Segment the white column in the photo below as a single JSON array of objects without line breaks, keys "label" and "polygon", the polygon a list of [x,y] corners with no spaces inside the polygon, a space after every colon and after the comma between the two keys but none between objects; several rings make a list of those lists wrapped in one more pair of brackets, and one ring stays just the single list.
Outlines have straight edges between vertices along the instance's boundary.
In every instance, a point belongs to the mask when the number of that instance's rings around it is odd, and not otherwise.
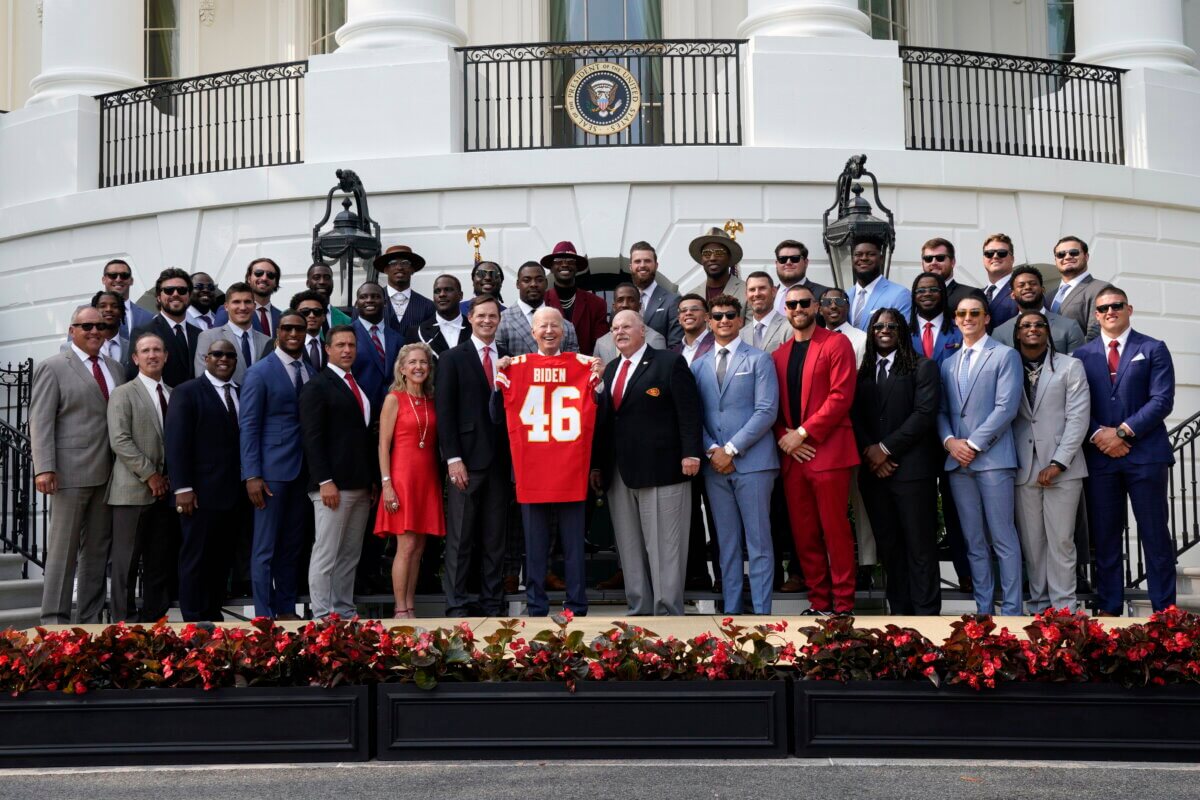
[{"label": "white column", "polygon": [[455,0],[347,0],[347,22],[335,33],[340,49],[350,51],[420,44],[436,44],[459,46],[466,44],[467,36],[455,23]]},{"label": "white column", "polygon": [[1075,20],[1076,62],[1129,69],[1147,68],[1196,77],[1200,74],[1195,65],[1196,52],[1184,44],[1182,0],[1075,0]]},{"label": "white column", "polygon": [[142,0],[45,0],[43,7],[41,48],[42,70],[29,84],[34,93],[26,105],[32,105],[72,95],[94,95],[133,87],[143,84],[143,42],[144,16]]},{"label": "white column", "polygon": [[859,10],[857,0],[748,0],[747,17],[738,27],[739,37],[749,37],[758,35],[822,37],[870,37],[870,24],[866,15]]}]

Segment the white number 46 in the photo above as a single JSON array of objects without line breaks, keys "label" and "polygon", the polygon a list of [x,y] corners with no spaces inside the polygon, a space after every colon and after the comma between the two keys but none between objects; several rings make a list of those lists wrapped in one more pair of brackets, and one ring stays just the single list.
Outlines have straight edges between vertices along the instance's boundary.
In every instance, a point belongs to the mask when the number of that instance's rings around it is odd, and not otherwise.
[{"label": "white number 46", "polygon": [[559,442],[570,442],[579,438],[581,431],[581,421],[579,409],[566,403],[579,400],[581,394],[578,388],[570,386],[555,387],[551,392],[549,414],[546,408],[546,386],[535,385],[530,387],[520,411],[519,419],[529,429],[528,438],[530,442],[546,442],[552,440]]}]

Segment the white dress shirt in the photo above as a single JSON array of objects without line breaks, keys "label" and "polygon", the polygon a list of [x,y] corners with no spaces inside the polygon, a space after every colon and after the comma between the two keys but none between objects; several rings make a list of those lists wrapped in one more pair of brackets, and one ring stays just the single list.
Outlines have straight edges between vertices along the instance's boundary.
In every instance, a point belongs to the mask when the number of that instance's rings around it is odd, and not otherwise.
[{"label": "white dress shirt", "polygon": [[[101,355],[98,359],[98,363],[107,385],[107,389],[110,396],[115,387],[115,383],[113,378],[103,357]],[[85,369],[90,374],[92,371],[92,363],[89,356],[72,342],[71,348],[83,363]]]},{"label": "white dress shirt", "polygon": [[687,344],[686,339],[681,343],[682,347],[681,352],[689,366],[691,365],[696,356],[697,350],[707,336],[711,335],[710,330],[706,328],[696,338],[691,345]]},{"label": "white dress shirt", "polygon": [[[992,301],[999,297],[1001,297],[1005,291],[1005,288],[1011,280],[1011,272],[992,285],[996,287],[993,293]],[[987,287],[984,287],[985,296]]]},{"label": "white dress shirt", "polygon": [[393,308],[398,319],[402,319],[411,298],[411,287],[403,290],[396,290],[389,285],[387,288],[388,295],[388,299]]},{"label": "white dress shirt", "polygon": [[[728,371],[732,368],[732,364],[738,347],[741,342],[740,338],[735,337],[732,341],[724,345],[714,342],[712,352],[713,371],[716,375],[718,365],[721,357],[721,349],[727,350],[726,361],[726,368],[725,381],[732,380],[732,374]],[[730,440],[725,446],[728,450],[732,450],[732,456],[740,455],[737,449]],[[709,452],[718,449],[716,445],[710,448]]]},{"label": "white dress shirt", "polygon": [[231,387],[231,397],[236,411],[240,412],[240,401],[237,392],[233,390],[237,389],[237,384],[231,381],[221,381],[206,370],[203,374],[217,390],[223,405],[224,405],[224,387],[227,385]]},{"label": "white dress shirt", "polygon": [[532,328],[532,318],[534,313],[537,309],[528,305],[523,300],[517,299],[517,305],[526,319],[528,320]]},{"label": "white dress shirt", "polygon": [[113,337],[112,339],[108,339],[102,346],[100,350],[100,355],[110,358],[120,363],[122,360],[122,355],[119,337]]},{"label": "white dress shirt", "polygon": [[[274,351],[277,355],[285,368],[286,373],[290,382],[294,383],[295,371],[292,366],[292,362],[299,362],[303,365],[305,363],[302,358],[293,358],[281,349],[277,348]],[[308,371],[302,367],[300,371],[302,385],[307,383],[311,377]]]},{"label": "white dress shirt", "polygon": [[867,334],[862,330],[852,325],[849,319],[834,331],[841,333],[850,339],[855,356],[856,362],[856,367],[861,366],[865,353],[865,349],[867,338]]},{"label": "white dress shirt", "polygon": [[864,315],[869,306],[872,293],[878,286],[883,276],[881,274],[865,287],[856,284],[854,287],[854,292],[849,301],[848,322],[853,324],[856,320],[854,318],[854,310],[860,306],[860,293],[862,297],[861,305]]},{"label": "white dress shirt", "polygon": [[458,344],[464,324],[464,319],[461,314],[450,320],[444,319],[441,315],[435,314],[434,320],[441,333],[444,340],[449,347],[453,347]]},{"label": "white dress shirt", "polygon": [[643,345],[633,354],[629,357],[619,356],[618,361],[617,370],[614,374],[614,387],[625,362],[630,363],[626,376],[625,386],[627,386],[638,366],[648,347],[644,342]]},{"label": "white dress shirt", "polygon": [[232,332],[237,340],[235,345],[239,360],[243,358],[242,340],[247,338],[247,350],[250,352],[251,362],[245,365],[247,368],[259,360],[259,355],[256,351],[254,340],[251,331],[254,329],[248,324],[244,330],[231,321],[228,324],[227,329]]},{"label": "white dress shirt", "polygon": [[376,328],[375,332],[386,354],[387,349],[386,324],[382,319],[377,322],[371,322],[360,316],[356,319],[367,334],[369,339],[371,333],[371,329]]},{"label": "white dress shirt", "polygon": [[[369,426],[371,417],[371,403],[361,386],[358,386],[358,395],[361,397],[363,408],[364,423]],[[351,388],[347,377],[348,373],[332,363],[326,366],[337,375],[346,384],[347,388]],[[356,387],[358,384],[357,379],[355,379]],[[355,391],[351,389],[352,394]]]},{"label": "white dress shirt", "polygon": [[160,380],[156,381],[150,378],[143,373],[139,372],[137,377],[140,382],[146,389],[159,422],[161,432],[163,429],[165,422],[158,396],[158,387],[162,387],[164,395],[166,398],[169,406],[171,390]]},{"label": "white dress shirt", "polygon": [[772,307],[761,320],[752,318],[749,321],[751,333],[751,342],[753,343],[755,335],[761,325],[761,337],[765,346],[767,332],[776,316],[775,310]]},{"label": "white dress shirt", "polygon": [[[206,313],[201,312],[193,306],[189,305],[186,310],[185,318],[189,321],[196,321],[193,323],[202,329],[209,329],[216,326],[214,324],[216,315],[216,311],[210,311]],[[201,319],[201,317],[207,317],[208,323]]]}]

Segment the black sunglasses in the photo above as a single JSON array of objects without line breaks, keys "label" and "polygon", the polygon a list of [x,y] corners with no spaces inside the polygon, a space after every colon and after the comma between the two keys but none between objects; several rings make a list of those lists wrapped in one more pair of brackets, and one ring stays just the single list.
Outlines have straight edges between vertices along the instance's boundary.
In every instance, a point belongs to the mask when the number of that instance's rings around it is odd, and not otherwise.
[{"label": "black sunglasses", "polygon": [[1036,321],[1022,323],[1017,327],[1022,330],[1044,329],[1049,327],[1047,323],[1043,321],[1038,320]]},{"label": "black sunglasses", "polygon": [[174,295],[184,295],[189,294],[191,290],[185,286],[164,286],[159,289],[161,294]]},{"label": "black sunglasses", "polygon": [[103,322],[96,323],[90,322],[83,323],[73,323],[72,326],[80,329],[86,332],[90,332],[94,330],[101,332],[107,332],[114,329],[118,326]]},{"label": "black sunglasses", "polygon": [[913,290],[914,296],[918,296],[932,294],[941,294],[942,290],[936,286],[930,287],[920,287]]},{"label": "black sunglasses", "polygon": [[922,260],[926,263],[938,262],[939,263],[946,261],[949,257],[947,254],[935,254],[933,255],[922,255]]},{"label": "black sunglasses", "polygon": [[1114,311],[1121,311],[1125,309],[1127,305],[1127,302],[1115,302],[1111,303],[1099,305],[1095,307],[1096,313],[1105,314],[1111,310]]},{"label": "black sunglasses", "polygon": [[1058,259],[1062,259],[1068,256],[1073,257],[1078,257],[1082,251],[1076,248],[1072,248],[1066,250],[1056,251],[1054,255]]},{"label": "black sunglasses", "polygon": [[797,308],[806,309],[810,308],[813,302],[812,298],[802,298],[804,299],[786,300],[785,305],[788,310],[793,310]]},{"label": "black sunglasses", "polygon": [[274,271],[268,270],[254,270],[252,274],[255,277],[263,277],[265,276],[270,277],[275,280],[278,280],[278,276]]},{"label": "black sunglasses", "polygon": [[482,279],[486,278],[490,278],[494,279],[502,276],[502,273],[498,271],[488,270],[480,270],[475,272],[475,277]]},{"label": "black sunglasses", "polygon": [[848,299],[841,297],[831,297],[827,298],[822,298],[818,303],[823,307],[833,307],[848,306]]},{"label": "black sunglasses", "polygon": [[993,250],[984,250],[983,253],[984,257],[990,259],[994,257],[1003,259],[1009,257],[1010,251],[1006,249],[995,249]]},{"label": "black sunglasses", "polygon": [[286,332],[302,332],[306,330],[306,326],[293,324],[279,324],[279,330]]},{"label": "black sunglasses", "polygon": [[215,359],[220,359],[237,360],[237,355],[234,351],[211,351],[207,353],[207,357]]},{"label": "black sunglasses", "polygon": [[197,282],[193,284],[193,291],[212,291],[216,289],[216,284],[210,283]]},{"label": "black sunglasses", "polygon": [[323,316],[327,314],[326,310],[318,308],[306,308],[297,310],[296,313],[304,317],[315,316]]},{"label": "black sunglasses", "polygon": [[106,272],[105,277],[111,280],[118,281],[116,280],[127,281],[132,279],[132,273],[128,271],[123,272]]},{"label": "black sunglasses", "polygon": [[718,321],[725,320],[733,320],[740,316],[738,312],[734,311],[726,311],[722,312],[711,312],[711,318]]},{"label": "black sunglasses", "polygon": [[889,331],[895,331],[899,329],[898,323],[894,322],[880,322],[872,324],[872,330],[876,332]]},{"label": "black sunglasses", "polygon": [[797,255],[793,255],[789,256],[778,256],[776,260],[780,263],[798,263],[806,258],[805,256]]}]

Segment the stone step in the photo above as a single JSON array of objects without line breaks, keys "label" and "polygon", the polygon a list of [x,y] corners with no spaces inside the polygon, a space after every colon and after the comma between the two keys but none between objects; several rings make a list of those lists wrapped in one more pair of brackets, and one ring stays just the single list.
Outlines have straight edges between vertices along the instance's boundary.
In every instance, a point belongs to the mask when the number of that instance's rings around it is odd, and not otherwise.
[{"label": "stone step", "polygon": [[13,629],[29,629],[39,624],[41,615],[40,605],[35,607],[21,608],[0,609],[0,630]]},{"label": "stone step", "polygon": [[[1195,613],[1200,613],[1200,593],[1185,593],[1177,591],[1176,604],[1178,608]],[[1134,610],[1133,616],[1140,617],[1147,617],[1152,613],[1151,602],[1146,598],[1132,600],[1132,606]]]},{"label": "stone step", "polygon": [[22,571],[26,560],[24,556],[18,553],[2,553],[0,556],[0,580],[6,580],[21,579],[22,575]]},{"label": "stone step", "polygon": [[18,609],[41,606],[43,587],[43,582],[42,578],[30,579],[0,580],[0,610],[7,609]]},{"label": "stone step", "polygon": [[1177,594],[1200,594],[1200,567],[1179,567],[1177,570]]}]

